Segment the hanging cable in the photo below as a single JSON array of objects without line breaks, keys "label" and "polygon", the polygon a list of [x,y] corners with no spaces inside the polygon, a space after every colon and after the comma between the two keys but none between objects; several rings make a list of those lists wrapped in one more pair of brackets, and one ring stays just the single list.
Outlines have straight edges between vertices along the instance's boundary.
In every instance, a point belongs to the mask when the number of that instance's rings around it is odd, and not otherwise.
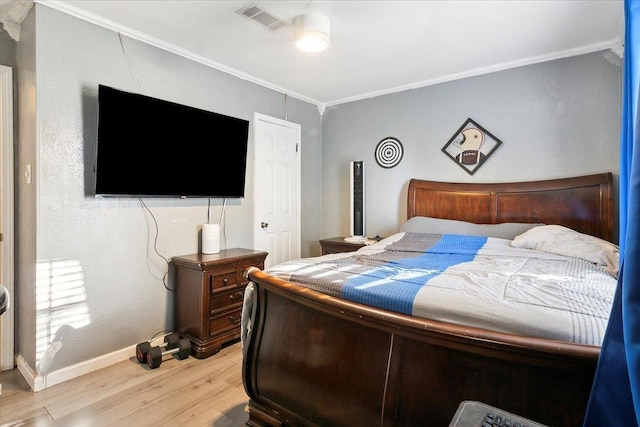
[{"label": "hanging cable", "polygon": [[226,249],[226,223],[222,224],[225,220],[225,215],[227,199],[225,197],[223,200],[223,206],[221,212],[219,223],[222,230],[222,234],[224,241],[224,246]]},{"label": "hanging cable", "polygon": [[155,252],[158,256],[164,260],[167,266],[167,269],[162,278],[163,285],[168,291],[175,292],[175,290],[168,287],[166,280],[169,270],[169,262],[166,257],[160,254],[157,248],[157,242],[159,234],[159,229],[157,221],[155,217],[151,211],[145,203],[142,198],[138,198],[140,203],[147,211],[153,220],[155,227],[155,234],[153,246]]},{"label": "hanging cable", "polygon": [[122,34],[118,31],[118,35],[122,51],[124,56],[127,63],[128,68],[129,72],[133,79],[139,93],[141,93],[141,88],[137,78],[136,77],[133,71],[130,60],[129,59],[123,44]]},{"label": "hanging cable", "polygon": [[225,212],[227,200],[225,197],[223,200],[223,206],[220,217],[219,223],[222,224],[225,214]]}]

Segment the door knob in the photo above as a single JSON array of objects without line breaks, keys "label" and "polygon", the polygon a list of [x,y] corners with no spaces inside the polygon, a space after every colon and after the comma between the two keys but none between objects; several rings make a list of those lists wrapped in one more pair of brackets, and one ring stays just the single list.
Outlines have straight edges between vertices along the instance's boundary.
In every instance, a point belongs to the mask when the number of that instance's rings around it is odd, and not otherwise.
[{"label": "door knob", "polygon": [[264,222],[261,222],[261,228],[265,229],[268,228],[268,223]]}]

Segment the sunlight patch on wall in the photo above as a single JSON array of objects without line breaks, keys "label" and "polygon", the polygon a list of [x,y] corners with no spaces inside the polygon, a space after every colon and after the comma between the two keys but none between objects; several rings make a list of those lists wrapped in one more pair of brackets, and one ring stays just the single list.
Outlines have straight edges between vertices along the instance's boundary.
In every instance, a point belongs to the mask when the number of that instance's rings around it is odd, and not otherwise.
[{"label": "sunlight patch on wall", "polygon": [[51,260],[39,261],[37,265],[36,278],[36,359],[39,373],[45,373],[51,366],[56,354],[64,344],[64,338],[75,330],[86,326],[91,323],[87,305],[83,271],[79,260],[57,259]]}]

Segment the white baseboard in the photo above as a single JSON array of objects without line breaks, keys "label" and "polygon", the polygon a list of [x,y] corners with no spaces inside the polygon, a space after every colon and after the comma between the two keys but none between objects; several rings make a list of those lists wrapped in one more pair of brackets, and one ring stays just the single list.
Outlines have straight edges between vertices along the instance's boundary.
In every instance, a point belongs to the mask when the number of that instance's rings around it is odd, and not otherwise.
[{"label": "white baseboard", "polygon": [[16,365],[23,377],[34,392],[38,392],[52,386],[86,374],[109,366],[128,359],[135,356],[135,345],[110,353],[57,370],[44,375],[34,372],[21,355],[16,356]]},{"label": "white baseboard", "polygon": [[41,385],[43,384],[42,377],[37,376],[35,372],[31,368],[24,359],[22,355],[18,354],[16,357],[16,366],[19,371],[30,387],[34,391],[39,391],[45,388]]}]

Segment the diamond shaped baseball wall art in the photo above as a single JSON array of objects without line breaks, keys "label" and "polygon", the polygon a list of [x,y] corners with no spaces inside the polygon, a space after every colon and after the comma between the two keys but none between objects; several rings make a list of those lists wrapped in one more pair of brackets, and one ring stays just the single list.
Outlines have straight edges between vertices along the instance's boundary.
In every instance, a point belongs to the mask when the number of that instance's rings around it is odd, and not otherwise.
[{"label": "diamond shaped baseball wall art", "polygon": [[503,143],[481,126],[469,118],[458,130],[445,145],[442,149],[444,153],[469,174],[473,175],[496,150]]}]

